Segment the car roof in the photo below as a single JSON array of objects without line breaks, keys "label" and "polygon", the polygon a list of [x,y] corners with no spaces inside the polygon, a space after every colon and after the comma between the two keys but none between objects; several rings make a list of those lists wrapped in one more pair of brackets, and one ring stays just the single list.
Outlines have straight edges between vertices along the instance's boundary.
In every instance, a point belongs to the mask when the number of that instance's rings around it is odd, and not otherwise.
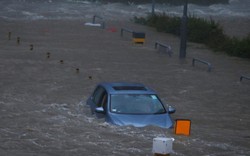
[{"label": "car roof", "polygon": [[157,93],[153,90],[140,83],[117,82],[103,82],[105,83],[101,83],[98,85],[104,87],[109,94],[155,94]]}]

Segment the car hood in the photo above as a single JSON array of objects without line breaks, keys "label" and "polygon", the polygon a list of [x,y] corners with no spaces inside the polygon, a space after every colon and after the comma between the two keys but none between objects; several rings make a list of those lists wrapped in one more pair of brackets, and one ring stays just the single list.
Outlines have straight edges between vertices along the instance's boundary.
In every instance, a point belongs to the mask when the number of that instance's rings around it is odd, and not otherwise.
[{"label": "car hood", "polygon": [[113,114],[109,114],[107,121],[112,123],[116,125],[124,126],[128,126],[131,125],[137,127],[143,127],[152,125],[164,128],[171,128],[173,125],[172,119],[170,117],[168,113],[162,114],[149,114],[145,115],[129,114],[119,114],[111,113]]}]

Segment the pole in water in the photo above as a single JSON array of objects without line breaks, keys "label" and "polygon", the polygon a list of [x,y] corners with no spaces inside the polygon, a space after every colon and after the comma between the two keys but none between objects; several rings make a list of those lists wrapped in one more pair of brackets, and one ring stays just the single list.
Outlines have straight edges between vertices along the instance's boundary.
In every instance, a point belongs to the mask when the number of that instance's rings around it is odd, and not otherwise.
[{"label": "pole in water", "polygon": [[95,24],[95,20],[96,16],[95,14],[93,17],[92,23]]},{"label": "pole in water", "polygon": [[32,43],[30,46],[30,50],[32,51],[34,47]]},{"label": "pole in water", "polygon": [[78,74],[80,70],[79,68],[76,68],[76,73]]},{"label": "pole in water", "polygon": [[20,37],[17,37],[17,43],[19,46],[20,42]]},{"label": "pole in water", "polygon": [[181,32],[180,30],[181,35],[180,38],[181,36],[180,49],[179,58],[181,58],[181,59],[186,57],[186,50],[187,34],[187,23],[188,19],[187,14],[187,10],[188,0],[185,0],[184,8],[183,13],[183,14],[181,22]]},{"label": "pole in water", "polygon": [[11,40],[11,32],[8,32],[8,40]]},{"label": "pole in water", "polygon": [[155,0],[152,0],[152,15],[155,15]]},{"label": "pole in water", "polygon": [[50,52],[47,52],[47,58],[50,58]]}]

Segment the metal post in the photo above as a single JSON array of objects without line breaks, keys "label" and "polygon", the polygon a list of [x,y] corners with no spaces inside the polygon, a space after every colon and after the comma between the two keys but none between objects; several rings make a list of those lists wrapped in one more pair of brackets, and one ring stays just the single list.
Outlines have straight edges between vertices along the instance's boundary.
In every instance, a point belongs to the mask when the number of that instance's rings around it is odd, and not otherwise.
[{"label": "metal post", "polygon": [[94,15],[93,18],[92,23],[95,24],[96,17],[97,18],[98,18],[102,20],[102,17],[98,16],[99,15]]},{"label": "metal post", "polygon": [[152,15],[155,15],[155,0],[152,0]]},{"label": "metal post", "polygon": [[11,32],[9,32],[8,35],[8,39],[11,40]]},{"label": "metal post", "polygon": [[92,23],[95,24],[95,20],[96,16],[95,14],[93,17]]},{"label": "metal post", "polygon": [[30,46],[30,50],[32,51],[34,47],[32,43]]},{"label": "metal post", "polygon": [[105,21],[103,21],[102,24],[102,29],[106,29],[105,28],[106,24],[105,26]]},{"label": "metal post", "polygon": [[17,43],[19,46],[20,42],[20,37],[17,37]]},{"label": "metal post", "polygon": [[185,0],[184,8],[183,13],[182,19],[181,22],[181,27],[180,36],[181,34],[180,50],[179,58],[181,58],[181,59],[186,57],[186,50],[187,34],[187,23],[188,19],[187,14],[187,10],[188,0]]}]

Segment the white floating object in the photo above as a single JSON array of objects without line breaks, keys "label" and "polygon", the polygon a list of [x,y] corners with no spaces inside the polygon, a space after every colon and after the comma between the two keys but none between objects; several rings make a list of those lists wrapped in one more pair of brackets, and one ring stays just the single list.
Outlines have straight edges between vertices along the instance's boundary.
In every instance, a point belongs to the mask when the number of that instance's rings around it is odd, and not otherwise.
[{"label": "white floating object", "polygon": [[92,26],[97,27],[101,27],[101,24],[97,23],[85,23],[86,26]]},{"label": "white floating object", "polygon": [[154,138],[153,141],[153,147],[152,152],[155,154],[161,154],[163,155],[172,153],[173,149],[172,151],[172,146],[174,139],[175,138],[156,137],[158,138]]}]

